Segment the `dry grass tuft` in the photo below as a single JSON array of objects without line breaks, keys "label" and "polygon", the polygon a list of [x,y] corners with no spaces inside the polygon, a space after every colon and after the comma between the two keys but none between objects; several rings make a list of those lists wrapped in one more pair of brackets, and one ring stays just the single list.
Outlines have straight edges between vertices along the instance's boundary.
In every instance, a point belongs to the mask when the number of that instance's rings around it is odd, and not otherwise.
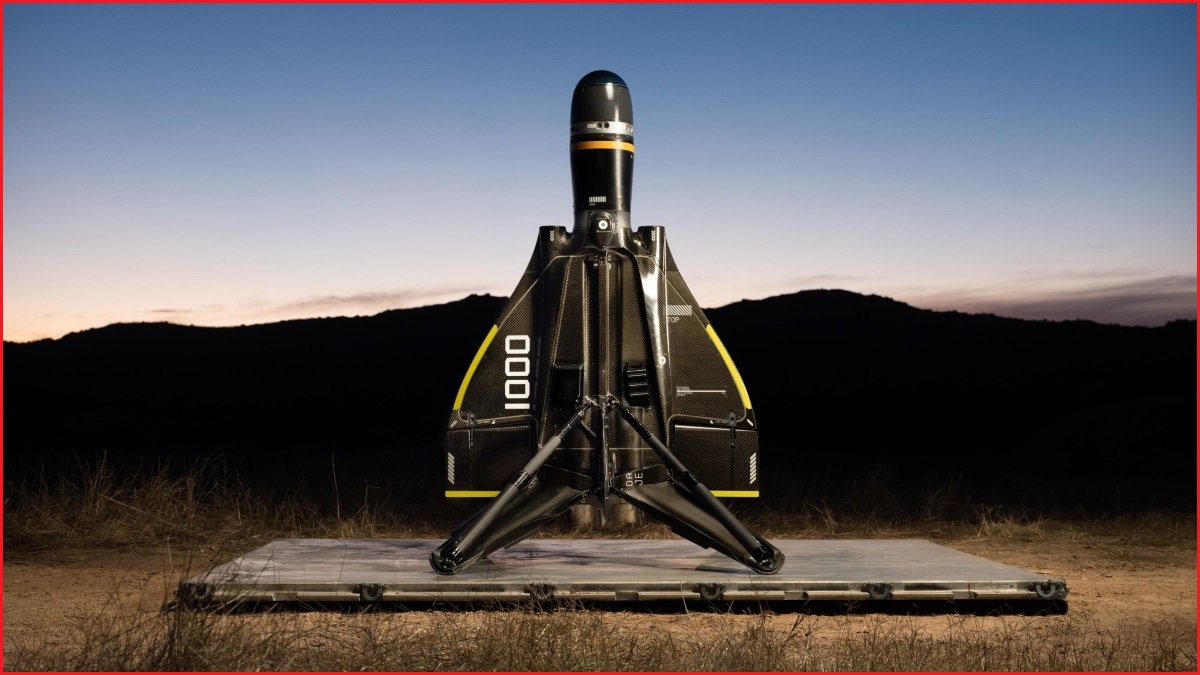
[{"label": "dry grass tuft", "polygon": [[[4,545],[11,549],[63,546],[153,546],[245,548],[283,537],[344,538],[441,538],[483,503],[476,500],[436,500],[431,503],[427,485],[410,476],[391,481],[337,477],[311,485],[303,479],[250,486],[215,457],[178,471],[167,467],[113,467],[102,455],[51,481],[42,477],[4,485]],[[1029,542],[1052,536],[1084,541],[1101,533],[1107,537],[1133,537],[1140,546],[1176,546],[1181,541],[1195,541],[1195,515],[1146,510],[1126,514],[1044,513],[1023,505],[973,502],[957,480],[923,491],[897,489],[887,472],[875,470],[842,491],[820,490],[819,481],[800,485],[790,494],[777,490],[760,500],[728,500],[729,508],[753,530],[768,538],[908,537],[958,539],[971,537]],[[676,536],[660,523],[576,529],[566,517],[542,529],[542,537],[670,538]]]},{"label": "dry grass tuft", "polygon": [[80,461],[73,470],[51,481],[42,476],[4,485],[4,535],[6,548],[32,548],[68,545],[103,546],[153,545],[180,547],[210,545],[245,547],[281,537],[350,537],[354,538],[428,536],[446,529],[444,508],[418,514],[404,505],[405,487],[395,489],[363,483],[362,495],[342,496],[327,486],[308,486],[302,481],[289,485],[248,486],[236,473],[228,470],[219,458],[210,458],[181,471],[162,465],[151,467],[113,467],[102,454],[93,461]]},{"label": "dry grass tuft", "polygon": [[164,542],[193,543],[201,532],[228,539],[240,537],[264,521],[263,505],[246,490],[235,477],[229,477],[215,461],[199,462],[179,476],[163,465],[140,471],[114,468],[102,454],[92,462],[79,462],[74,474],[64,475],[51,482],[43,476],[17,484],[6,484],[4,495],[5,545],[14,546],[69,542],[81,544],[114,546]]},{"label": "dry grass tuft", "polygon": [[294,670],[624,671],[628,670],[855,671],[935,670],[977,671],[1194,671],[1196,667],[1196,622],[1152,621],[1105,631],[1089,617],[946,617],[945,629],[933,631],[914,617],[895,616],[858,618],[798,615],[789,627],[771,624],[765,616],[723,615],[681,618],[677,630],[639,631],[639,615],[621,612],[544,611],[397,613],[273,613],[259,615],[194,612],[178,608],[136,618],[127,614],[117,621],[100,612],[83,621],[80,640],[69,648],[16,644],[6,650],[5,667],[10,670],[190,670],[195,671]]}]

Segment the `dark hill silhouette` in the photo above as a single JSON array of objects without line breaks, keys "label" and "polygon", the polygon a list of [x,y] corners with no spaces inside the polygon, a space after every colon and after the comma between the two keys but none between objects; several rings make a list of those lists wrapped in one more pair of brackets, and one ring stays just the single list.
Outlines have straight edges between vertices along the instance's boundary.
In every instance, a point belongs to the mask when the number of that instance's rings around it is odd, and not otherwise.
[{"label": "dark hill silhouette", "polygon": [[[1155,328],[1024,320],[917,309],[893,300],[841,291],[808,291],[706,310],[745,378],[761,424],[765,460],[780,468],[818,472],[846,481],[885,465],[899,482],[957,475],[972,485],[1051,489],[1080,478],[1111,493],[1140,491],[1164,498],[1192,499],[1195,487],[1196,321],[1177,321]],[[39,464],[61,466],[72,455],[105,450],[112,456],[185,458],[217,452],[248,465],[328,466],[330,453],[382,455],[383,470],[423,472],[440,477],[439,437],[461,377],[505,299],[473,295],[458,302],[362,317],[315,319],[226,328],[189,327],[162,323],[118,324],[35,343],[4,343],[5,477],[12,478]]]},{"label": "dark hill silhouette", "polygon": [[[932,470],[958,469],[975,483],[1045,485],[1085,476],[1094,481],[1136,481],[1150,489],[1176,490],[1190,499],[1195,487],[1196,321],[1175,321],[1158,328],[1102,325],[1087,321],[1049,322],[923,310],[877,296],[865,297],[843,291],[819,291],[741,302],[707,312],[744,374],[766,437],[775,443],[793,432],[797,448],[826,452],[828,459],[847,471],[863,471],[878,461],[895,468],[901,479],[913,479]],[[780,435],[780,423],[795,429]]]}]

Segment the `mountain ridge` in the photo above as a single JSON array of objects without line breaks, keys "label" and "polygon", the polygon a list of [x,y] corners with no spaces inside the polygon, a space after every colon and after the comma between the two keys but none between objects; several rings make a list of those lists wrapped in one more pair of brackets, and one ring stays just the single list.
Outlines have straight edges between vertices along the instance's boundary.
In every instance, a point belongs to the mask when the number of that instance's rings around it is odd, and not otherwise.
[{"label": "mountain ridge", "polygon": [[[854,298],[861,302],[875,302],[880,306],[890,305],[907,310],[929,314],[976,317],[985,317],[1010,321],[1040,324],[1084,324],[1135,329],[1150,329],[1161,328],[1174,324],[1196,324],[1196,319],[1181,318],[1169,320],[1158,326],[1149,326],[1103,323],[1088,319],[1027,319],[1003,316],[990,312],[968,312],[957,310],[943,310],[917,307],[903,301],[877,294],[862,293],[841,289],[822,288],[804,290],[754,299],[744,299],[716,307],[703,309],[707,313],[727,309],[758,305],[795,297],[838,299]],[[472,293],[460,299],[417,307],[389,309],[367,315],[343,315],[289,319],[271,322],[225,326],[210,326],[162,321],[120,321],[102,326],[69,332],[57,338],[43,338],[26,341],[4,341],[5,345],[25,345],[59,341],[110,329],[134,326],[154,326],[205,329],[238,329],[285,324],[293,324],[316,321],[366,319],[403,312],[449,306],[478,301],[497,302],[503,304],[509,297]]]},{"label": "mountain ridge", "polygon": [[[884,466],[901,482],[962,473],[981,486],[1009,481],[1030,487],[1062,474],[1089,479],[1093,492],[1141,490],[1195,496],[1196,321],[1183,319],[1157,327],[1124,326],[1083,321],[1039,321],[921,309],[884,297],[823,289],[738,302],[705,311],[744,378],[760,422],[765,461],[792,471],[824,471],[849,482],[868,466]],[[160,322],[114,324],[43,341],[4,344],[5,472],[8,477],[80,452],[105,452],[141,457],[198,457],[216,451],[269,465],[283,455],[292,466],[327,465],[330,452],[363,456],[369,450],[400,458],[413,471],[438,475],[439,440],[460,379],[507,298],[474,294],[453,302],[363,316],[304,319],[229,327],[200,327]]]}]

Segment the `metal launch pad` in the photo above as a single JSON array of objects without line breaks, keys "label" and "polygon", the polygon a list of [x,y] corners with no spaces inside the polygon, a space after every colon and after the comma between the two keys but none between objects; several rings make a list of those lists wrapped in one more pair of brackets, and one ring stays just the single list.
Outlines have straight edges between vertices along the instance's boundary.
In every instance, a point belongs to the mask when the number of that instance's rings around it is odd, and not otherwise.
[{"label": "metal launch pad", "polygon": [[776,542],[787,558],[778,575],[758,575],[723,555],[682,540],[575,539],[531,539],[495,553],[453,576],[438,575],[429,567],[428,556],[439,541],[423,539],[280,539],[179,584],[179,598],[196,604],[238,602],[352,602],[471,603],[563,600],[612,602],[643,601],[958,601],[963,600],[1058,601],[1068,594],[1064,579],[1012,567],[922,540],[788,540]]}]

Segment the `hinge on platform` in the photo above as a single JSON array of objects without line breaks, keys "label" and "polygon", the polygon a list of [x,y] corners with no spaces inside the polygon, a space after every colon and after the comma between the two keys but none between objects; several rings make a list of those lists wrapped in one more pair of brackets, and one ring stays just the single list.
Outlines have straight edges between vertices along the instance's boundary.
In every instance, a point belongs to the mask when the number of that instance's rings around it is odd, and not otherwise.
[{"label": "hinge on platform", "polygon": [[534,603],[541,604],[548,602],[552,599],[557,586],[552,583],[530,583],[525,586],[523,590],[530,595],[531,599]]},{"label": "hinge on platform", "polygon": [[867,593],[872,600],[887,600],[892,596],[893,590],[893,584],[885,582],[871,582],[864,585],[862,590]]},{"label": "hinge on platform", "polygon": [[387,587],[385,584],[373,583],[358,584],[357,589],[359,593],[360,597],[363,601],[372,602],[378,601],[382,598],[383,594]]}]

